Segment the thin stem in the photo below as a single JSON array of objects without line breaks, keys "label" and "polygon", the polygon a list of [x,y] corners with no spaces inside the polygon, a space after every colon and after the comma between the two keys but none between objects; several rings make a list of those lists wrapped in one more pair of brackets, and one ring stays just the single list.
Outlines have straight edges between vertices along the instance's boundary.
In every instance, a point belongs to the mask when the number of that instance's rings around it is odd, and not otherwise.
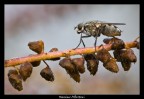
[{"label": "thin stem", "polygon": [[[14,66],[19,65],[26,62],[32,62],[36,61],[47,60],[60,57],[67,57],[67,55],[71,56],[75,55],[90,54],[95,52],[95,48],[93,47],[85,47],[87,48],[82,48],[72,49],[61,51],[54,52],[50,52],[38,54],[33,55],[29,56],[22,57],[18,58],[15,58],[7,60],[4,61],[4,66],[6,67],[10,67]],[[133,41],[131,42],[125,42],[125,47],[134,48],[138,47],[137,46],[137,44],[138,42]],[[113,45],[111,44],[107,44],[102,46],[109,51],[112,50],[111,46]],[[102,47],[96,46],[96,52],[100,50],[101,50]]]}]

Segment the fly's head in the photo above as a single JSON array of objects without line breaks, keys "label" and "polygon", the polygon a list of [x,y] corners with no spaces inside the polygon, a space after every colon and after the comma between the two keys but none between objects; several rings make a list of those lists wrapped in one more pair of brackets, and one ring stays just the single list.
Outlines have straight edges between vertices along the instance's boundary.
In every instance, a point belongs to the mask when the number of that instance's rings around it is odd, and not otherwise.
[{"label": "fly's head", "polygon": [[84,24],[82,23],[78,24],[74,29],[77,29],[77,33],[79,34],[83,32],[84,32]]}]

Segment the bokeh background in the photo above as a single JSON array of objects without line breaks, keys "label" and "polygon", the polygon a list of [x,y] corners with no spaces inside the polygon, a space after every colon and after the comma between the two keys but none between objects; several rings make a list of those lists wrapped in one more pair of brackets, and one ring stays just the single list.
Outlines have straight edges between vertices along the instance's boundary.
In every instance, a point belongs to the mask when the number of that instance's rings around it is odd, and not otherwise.
[{"label": "bokeh background", "polygon": [[[78,23],[85,22],[92,20],[99,20],[109,22],[126,23],[126,25],[118,26],[122,31],[122,35],[119,37],[125,41],[132,41],[139,36],[139,5],[125,5],[127,4],[121,5],[87,5],[60,5],[58,4],[54,5],[50,4],[46,5],[14,5],[7,4],[5,7],[5,59],[10,59],[10,58],[26,56],[30,54],[36,54],[30,50],[27,45],[30,41],[44,40],[45,45],[45,51],[49,51],[51,48],[56,47],[60,50],[75,48],[79,42],[80,35],[77,34],[74,28]],[[28,81],[23,82],[23,90],[19,92],[12,87],[8,80],[7,74],[9,70],[13,68],[11,67],[5,68],[4,81],[4,93],[7,94],[139,94],[140,92],[140,78],[139,49],[133,48],[134,51],[137,57],[137,61],[135,64],[133,63],[129,71],[124,71],[120,63],[118,63],[119,69],[119,73],[112,73],[104,68],[101,61],[99,65],[98,71],[95,76],[90,75],[87,69],[85,73],[81,75],[81,79],[80,83],[75,82],[66,72],[63,68],[60,67],[58,61],[47,61],[51,68],[54,74],[55,78],[54,82],[49,82],[44,79],[40,76],[40,71],[47,66],[41,62],[41,66],[33,68],[32,76],[26,80]],[[94,43],[94,39],[93,37],[85,39],[84,40],[87,47],[92,47]],[[103,39],[107,37],[102,35],[98,38],[97,45],[103,44]],[[81,57],[79,56],[72,56],[75,57]],[[79,47],[83,47],[82,45]]]}]

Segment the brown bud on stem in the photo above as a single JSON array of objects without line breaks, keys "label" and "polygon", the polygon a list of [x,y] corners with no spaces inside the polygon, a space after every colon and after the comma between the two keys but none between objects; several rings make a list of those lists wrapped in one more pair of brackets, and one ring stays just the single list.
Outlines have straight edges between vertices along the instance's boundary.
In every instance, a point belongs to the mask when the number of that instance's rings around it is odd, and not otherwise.
[{"label": "brown bud on stem", "polygon": [[72,64],[74,64],[79,72],[82,73],[86,72],[85,71],[84,62],[84,58],[76,58],[72,59]]},{"label": "brown bud on stem", "polygon": [[[53,48],[48,52],[55,52],[59,50],[57,48]],[[49,60],[57,61],[55,60],[60,60],[60,57],[52,59]]]},{"label": "brown bud on stem", "polygon": [[40,74],[45,80],[50,81],[54,81],[54,76],[52,71],[49,67],[45,67],[47,68],[42,69],[40,73]]},{"label": "brown bud on stem", "polygon": [[44,52],[44,42],[41,40],[37,41],[29,42],[28,45],[31,50],[39,54],[43,52]]},{"label": "brown bud on stem", "polygon": [[108,62],[104,63],[103,64],[104,67],[108,70],[112,72],[117,73],[119,70],[117,63],[116,65],[116,60],[113,58],[111,58]]},{"label": "brown bud on stem", "polygon": [[28,62],[23,63],[25,64],[21,64],[19,72],[22,77],[23,80],[26,81],[26,79],[30,77],[33,69],[32,64]]},{"label": "brown bud on stem", "polygon": [[20,75],[17,74],[19,73],[15,70],[9,70],[8,77],[9,80],[12,86],[19,91],[23,90],[22,81],[22,79]]}]

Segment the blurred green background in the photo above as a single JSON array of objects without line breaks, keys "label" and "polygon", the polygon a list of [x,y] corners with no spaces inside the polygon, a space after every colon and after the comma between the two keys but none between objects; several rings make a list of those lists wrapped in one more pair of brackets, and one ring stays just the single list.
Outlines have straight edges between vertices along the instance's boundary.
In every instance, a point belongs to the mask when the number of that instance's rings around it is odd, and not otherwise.
[{"label": "blurred green background", "polygon": [[[123,39],[125,41],[132,41],[139,36],[140,31],[139,30],[139,5],[93,5],[73,5],[60,5],[58,4],[54,5],[50,4],[46,5],[14,5],[7,4],[5,7],[5,59],[8,59],[16,57],[21,57],[26,56],[30,54],[36,54],[30,50],[27,45],[30,41],[44,40],[45,45],[45,52],[49,51],[51,48],[56,47],[60,50],[75,48],[79,42],[80,35],[77,34],[74,28],[78,23],[85,22],[93,20],[99,20],[108,22],[119,23],[127,23],[123,26],[117,26],[122,30],[122,34],[119,38]],[[54,82],[49,82],[44,79],[40,76],[40,71],[45,67],[45,64],[41,62],[41,66],[33,68],[32,76],[25,81],[27,82],[23,82],[23,90],[19,92],[12,87],[8,80],[7,74],[9,70],[13,68],[11,67],[5,68],[4,83],[4,90],[5,94],[139,94],[140,87],[139,68],[140,67],[139,62],[139,50],[134,48],[133,49],[137,57],[137,62],[131,66],[130,71],[124,71],[120,63],[118,63],[119,69],[119,73],[112,73],[104,68],[100,61],[98,71],[95,76],[90,75],[87,69],[85,73],[81,75],[81,79],[80,83],[75,82],[66,72],[63,68],[60,67],[58,61],[47,61],[51,68],[54,74],[55,78]],[[94,43],[94,39],[93,37],[85,39],[84,40],[87,47],[92,47]],[[107,37],[102,35],[98,38],[97,45],[103,44],[103,39]],[[72,56],[75,57],[80,57],[78,56]],[[83,47],[82,45],[79,47]]]}]

